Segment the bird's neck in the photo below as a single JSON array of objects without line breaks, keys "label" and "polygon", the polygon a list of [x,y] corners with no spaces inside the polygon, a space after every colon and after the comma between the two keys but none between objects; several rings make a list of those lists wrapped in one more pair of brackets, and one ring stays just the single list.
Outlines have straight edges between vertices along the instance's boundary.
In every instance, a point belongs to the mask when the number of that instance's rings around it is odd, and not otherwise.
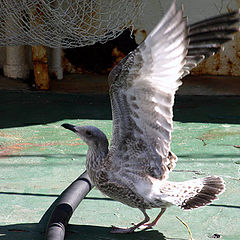
[{"label": "bird's neck", "polygon": [[96,169],[101,169],[103,164],[103,162],[107,155],[109,150],[108,151],[108,146],[94,147],[89,146],[86,159],[86,163],[88,171]]}]

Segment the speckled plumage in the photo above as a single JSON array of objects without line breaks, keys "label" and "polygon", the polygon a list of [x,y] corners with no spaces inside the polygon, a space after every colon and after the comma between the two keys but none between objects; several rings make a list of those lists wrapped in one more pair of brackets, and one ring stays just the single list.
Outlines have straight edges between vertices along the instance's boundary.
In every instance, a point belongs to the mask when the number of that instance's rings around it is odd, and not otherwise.
[{"label": "speckled plumage", "polygon": [[[87,171],[95,186],[104,194],[131,207],[140,209],[146,218],[140,223],[128,229],[114,228],[113,233],[129,233],[142,226],[149,228],[155,225],[167,207],[176,205],[184,209],[197,208],[208,204],[224,191],[224,183],[222,178],[213,176],[181,182],[173,182],[167,181],[169,173],[175,166],[177,158],[170,150],[171,134],[173,127],[173,113],[174,95],[181,83],[180,79],[187,74],[195,66],[206,57],[212,55],[220,49],[220,44],[230,39],[233,33],[239,30],[232,25],[239,21],[238,12],[215,17],[187,27],[187,20],[183,16],[182,10],[177,11],[175,1],[163,19],[148,36],[141,45],[122,60],[112,71],[109,75],[110,94],[113,120],[113,135],[109,151],[108,148],[108,141],[105,135],[99,129],[89,126],[78,127],[67,124],[62,125],[73,131],[81,137],[89,146],[87,156]],[[153,222],[148,224],[149,218],[145,210],[152,208],[162,208],[161,212]]]}]

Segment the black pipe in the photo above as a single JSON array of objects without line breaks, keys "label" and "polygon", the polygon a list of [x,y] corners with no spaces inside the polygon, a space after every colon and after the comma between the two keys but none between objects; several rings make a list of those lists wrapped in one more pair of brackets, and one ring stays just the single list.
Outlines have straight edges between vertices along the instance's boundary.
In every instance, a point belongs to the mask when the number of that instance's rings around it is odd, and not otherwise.
[{"label": "black pipe", "polygon": [[57,202],[49,220],[46,231],[45,239],[48,240],[64,240],[65,233],[65,229],[74,211],[83,199],[93,187],[93,185],[87,173],[87,171],[86,171],[82,174],[61,194],[57,200]]}]

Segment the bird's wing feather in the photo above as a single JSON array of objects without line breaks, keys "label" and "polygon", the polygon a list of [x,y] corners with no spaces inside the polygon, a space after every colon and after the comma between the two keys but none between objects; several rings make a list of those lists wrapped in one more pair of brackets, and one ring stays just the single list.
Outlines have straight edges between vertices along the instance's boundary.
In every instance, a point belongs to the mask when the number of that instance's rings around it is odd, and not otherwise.
[{"label": "bird's wing feather", "polygon": [[232,11],[234,12],[224,14],[201,21],[194,24],[189,25],[189,31],[188,35],[189,41],[188,52],[186,58],[186,63],[184,66],[184,72],[182,76],[183,77],[189,74],[190,70],[195,67],[202,61],[212,55],[218,52],[221,48],[221,44],[222,44],[232,39],[234,33],[238,32],[240,28],[235,25],[239,22],[239,11]]},{"label": "bird's wing feather", "polygon": [[116,166],[124,166],[125,171],[133,172],[146,175],[148,174],[158,178],[166,178],[173,165],[169,157],[172,126],[174,96],[176,91],[181,84],[180,78],[183,73],[182,68],[185,64],[184,60],[186,55],[187,39],[187,21],[182,15],[182,10],[177,11],[175,1],[174,2],[162,20],[148,36],[144,42],[136,50],[132,52],[119,63],[112,71],[109,76],[110,91],[113,119],[113,134],[110,152],[113,156],[112,158]]}]

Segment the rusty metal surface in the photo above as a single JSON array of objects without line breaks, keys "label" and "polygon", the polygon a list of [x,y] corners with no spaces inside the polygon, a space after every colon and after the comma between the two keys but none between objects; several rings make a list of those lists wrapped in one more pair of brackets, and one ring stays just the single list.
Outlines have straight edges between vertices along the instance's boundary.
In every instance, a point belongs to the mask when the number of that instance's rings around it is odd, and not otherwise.
[{"label": "rusty metal surface", "polygon": [[224,45],[224,52],[222,49],[220,52],[199,64],[196,68],[191,71],[191,74],[196,75],[208,74],[211,75],[221,75],[236,76],[240,76],[240,33],[238,33],[234,35],[234,39]]},{"label": "rusty metal surface", "polygon": [[[225,50],[219,53],[205,61],[192,71],[192,75],[203,75],[201,74],[217,75],[240,76],[240,33],[234,35],[234,39],[228,43],[224,45]],[[184,8],[184,14],[188,16],[188,20],[190,24],[210,17],[215,15],[233,11],[240,7],[240,0],[224,0],[220,1],[214,0],[207,0],[195,1],[184,0],[176,2],[179,8],[183,4]],[[168,8],[172,1],[148,0],[146,4],[142,14],[137,21],[135,26],[134,33],[135,37],[138,44],[142,42],[161,18],[168,9]]]},{"label": "rusty metal surface", "polygon": [[47,52],[46,47],[42,46],[38,45],[40,46],[32,46],[32,59],[34,71],[35,80],[36,88],[39,90],[49,90],[50,88],[50,80],[48,72],[48,67]]}]

